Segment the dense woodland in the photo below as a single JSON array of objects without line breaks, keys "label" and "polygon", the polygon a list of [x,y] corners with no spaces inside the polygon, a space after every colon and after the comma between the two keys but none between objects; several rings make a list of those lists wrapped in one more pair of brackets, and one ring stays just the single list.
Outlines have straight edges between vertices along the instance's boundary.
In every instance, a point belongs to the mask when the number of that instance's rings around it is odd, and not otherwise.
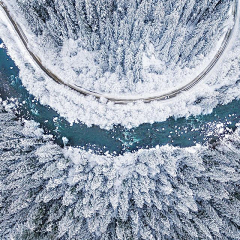
[{"label": "dense woodland", "polygon": [[197,148],[183,149],[167,146],[152,150],[144,150],[132,155],[128,154],[114,158],[99,156],[79,150],[64,150],[53,143],[50,136],[45,136],[36,123],[29,121],[18,121],[13,113],[7,112],[4,106],[0,103],[0,217],[0,239],[41,240],[59,239],[64,240],[98,240],[149,239],[234,239],[238,240],[240,235],[239,227],[240,223],[240,190],[239,186],[240,176],[239,160],[240,152],[240,128],[231,136],[208,146],[202,146]]},{"label": "dense woodland", "polygon": [[[17,4],[25,15],[33,32],[37,35],[42,37],[43,44],[55,47],[60,50],[63,43],[66,38],[78,39],[78,46],[98,54],[94,61],[100,65],[103,71],[116,72],[120,79],[124,76],[130,81],[136,82],[143,81],[142,70],[142,58],[144,53],[150,57],[153,53],[155,58],[164,62],[170,68],[174,68],[177,64],[182,68],[185,66],[194,67],[194,60],[201,56],[207,55],[214,47],[224,29],[229,18],[229,9],[233,0],[203,0],[199,1],[193,0],[123,0],[119,1],[111,0],[38,0],[32,1],[16,0]],[[152,65],[148,71],[156,73],[161,70]]]},{"label": "dense woodland", "polygon": [[[39,240],[106,240],[145,239],[152,240],[219,239],[236,240],[240,239],[240,167],[240,128],[224,139],[219,139],[212,144],[187,148],[177,148],[169,145],[149,150],[140,150],[135,153],[126,153],[120,156],[103,156],[77,149],[62,148],[54,143],[52,137],[45,135],[36,122],[17,119],[7,103],[0,103],[0,239]],[[131,75],[135,81],[141,81],[142,55],[154,53],[158,59],[162,59],[169,67],[190,65],[191,60],[199,55],[208,53],[213,46],[213,39],[220,36],[229,15],[230,0],[195,1],[189,0],[147,1],[133,0],[125,1],[101,0],[97,1],[87,0],[82,1],[60,0],[56,1],[48,0],[22,1],[16,0],[35,34],[44,41],[44,46],[54,46],[59,52],[65,40],[70,38],[79,42],[81,48],[98,53],[96,61],[106,71],[118,72],[120,76]]]}]

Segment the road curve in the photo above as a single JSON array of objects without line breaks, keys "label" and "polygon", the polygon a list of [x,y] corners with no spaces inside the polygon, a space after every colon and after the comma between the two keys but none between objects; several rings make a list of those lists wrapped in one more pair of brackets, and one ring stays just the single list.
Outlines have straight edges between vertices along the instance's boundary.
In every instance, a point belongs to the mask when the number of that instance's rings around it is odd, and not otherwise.
[{"label": "road curve", "polygon": [[206,76],[211,71],[218,61],[224,52],[228,44],[233,33],[234,28],[236,24],[237,13],[238,7],[238,1],[240,0],[235,0],[234,3],[233,15],[234,19],[234,26],[228,29],[226,33],[222,43],[219,49],[214,57],[207,67],[196,77],[192,81],[185,85],[177,89],[172,91],[165,94],[158,95],[146,97],[131,97],[133,98],[125,97],[114,97],[88,90],[83,88],[76,85],[67,83],[56,75],[43,65],[41,59],[37,56],[30,50],[28,46],[28,42],[27,38],[18,24],[14,21],[9,12],[7,8],[1,0],[0,5],[4,11],[8,19],[11,23],[18,36],[21,40],[26,49],[33,59],[37,64],[45,73],[47,75],[59,84],[65,85],[71,89],[76,91],[81,94],[88,96],[88,95],[93,96],[98,99],[103,98],[113,102],[117,104],[126,104],[132,102],[141,101],[146,102],[156,101],[160,101],[173,98],[183,92],[187,91],[192,88]]}]

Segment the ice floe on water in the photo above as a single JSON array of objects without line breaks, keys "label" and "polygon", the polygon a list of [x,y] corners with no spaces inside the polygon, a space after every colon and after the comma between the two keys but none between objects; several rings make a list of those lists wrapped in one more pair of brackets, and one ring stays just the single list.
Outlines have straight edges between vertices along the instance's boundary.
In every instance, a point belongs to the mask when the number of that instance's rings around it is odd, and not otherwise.
[{"label": "ice floe on water", "polygon": [[5,48],[5,47],[4,43],[1,43],[0,46],[0,48]]}]

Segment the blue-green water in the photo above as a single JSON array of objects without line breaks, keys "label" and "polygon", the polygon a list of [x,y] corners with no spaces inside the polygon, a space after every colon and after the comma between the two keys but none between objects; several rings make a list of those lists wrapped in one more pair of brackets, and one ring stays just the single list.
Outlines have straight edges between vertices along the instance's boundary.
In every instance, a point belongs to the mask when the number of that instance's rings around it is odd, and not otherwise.
[{"label": "blue-green water", "polygon": [[[204,143],[208,141],[213,142],[218,139],[227,131],[231,131],[235,129],[240,116],[239,110],[240,108],[240,101],[235,100],[227,105],[220,105],[213,110],[212,114],[206,115],[200,115],[196,117],[192,116],[188,118],[183,118],[175,119],[171,117],[167,121],[151,124],[143,124],[138,127],[129,130],[119,125],[113,127],[113,129],[108,131],[102,129],[97,126],[87,127],[84,123],[70,125],[65,119],[59,116],[59,114],[49,107],[41,105],[24,87],[19,77],[19,70],[16,66],[11,58],[7,54],[7,50],[1,47],[0,52],[0,95],[3,100],[13,98],[18,99],[17,115],[26,119],[33,120],[39,123],[46,133],[53,135],[55,140],[58,144],[63,145],[62,137],[67,137],[69,141],[68,145],[81,147],[87,149],[91,149],[99,153],[109,152],[113,154],[120,154],[126,151],[135,151],[141,148],[147,148],[169,144],[182,147],[192,146],[198,143]],[[220,134],[213,130],[217,123],[223,123],[224,131]],[[3,42],[0,39],[0,44]]]}]

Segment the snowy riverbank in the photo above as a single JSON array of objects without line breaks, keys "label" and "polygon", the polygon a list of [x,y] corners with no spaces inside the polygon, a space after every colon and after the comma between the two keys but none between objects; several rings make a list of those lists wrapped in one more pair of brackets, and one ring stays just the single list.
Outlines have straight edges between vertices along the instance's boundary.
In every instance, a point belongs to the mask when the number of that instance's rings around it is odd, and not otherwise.
[{"label": "snowy riverbank", "polygon": [[[140,102],[136,103],[132,103],[125,106],[115,105],[111,103],[106,103],[104,99],[100,102],[91,97],[84,97],[66,88],[55,83],[50,79],[42,74],[41,70],[29,63],[33,63],[19,44],[17,38],[3,16],[0,33],[9,50],[9,52],[20,69],[20,76],[24,84],[31,93],[40,99],[41,103],[47,104],[57,111],[70,122],[74,122],[82,121],[88,125],[95,124],[107,129],[111,128],[113,124],[121,124],[126,127],[130,127],[137,126],[142,123],[148,122],[152,123],[156,121],[164,121],[170,116],[180,117],[183,116],[196,115],[202,113],[209,113],[217,104],[221,103],[226,104],[235,98],[239,98],[239,86],[238,82],[240,73],[239,60],[240,45],[238,36],[239,32],[239,26],[237,29],[229,47],[222,61],[216,67],[214,72],[206,79],[190,91],[179,96],[175,99],[169,100],[165,102],[154,102],[146,104]],[[34,40],[29,31],[29,43]],[[24,21],[21,16],[18,21]]]}]

